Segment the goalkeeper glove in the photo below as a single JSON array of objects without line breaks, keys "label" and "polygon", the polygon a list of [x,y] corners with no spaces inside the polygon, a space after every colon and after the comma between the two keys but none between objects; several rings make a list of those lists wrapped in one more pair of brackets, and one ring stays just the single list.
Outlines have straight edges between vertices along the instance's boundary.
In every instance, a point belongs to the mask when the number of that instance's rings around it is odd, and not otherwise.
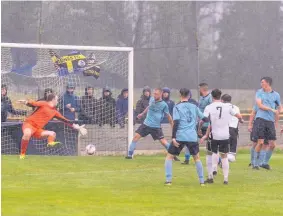
[{"label": "goalkeeper glove", "polygon": [[77,124],[73,124],[72,127],[77,130],[78,130],[81,135],[84,136],[87,134],[87,128],[86,130],[85,125],[81,125],[81,126]]}]

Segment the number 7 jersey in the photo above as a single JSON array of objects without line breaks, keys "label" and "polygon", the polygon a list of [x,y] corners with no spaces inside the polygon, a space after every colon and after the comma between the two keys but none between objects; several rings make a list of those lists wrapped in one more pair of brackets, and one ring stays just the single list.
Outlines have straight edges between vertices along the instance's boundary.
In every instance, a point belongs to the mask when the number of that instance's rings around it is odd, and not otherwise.
[{"label": "number 7 jersey", "polygon": [[229,134],[229,122],[231,121],[232,117],[233,116],[237,114],[230,104],[226,103],[218,102],[213,102],[205,108],[204,112],[204,116],[209,118],[210,122],[212,137],[213,140],[225,140],[229,139],[230,135]]}]

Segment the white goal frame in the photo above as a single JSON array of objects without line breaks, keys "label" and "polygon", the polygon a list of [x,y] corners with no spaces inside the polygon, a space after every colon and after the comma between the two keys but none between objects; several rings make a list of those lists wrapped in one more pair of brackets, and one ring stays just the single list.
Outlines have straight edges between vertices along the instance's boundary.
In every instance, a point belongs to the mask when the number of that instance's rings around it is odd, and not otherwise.
[{"label": "white goal frame", "polygon": [[44,49],[51,49],[72,50],[77,50],[98,51],[110,51],[127,52],[128,54],[128,108],[129,106],[128,113],[128,148],[133,138],[134,126],[134,114],[133,110],[134,106],[133,107],[134,93],[134,48],[132,47],[120,47],[98,46],[86,46],[66,45],[62,45],[40,44],[35,44],[13,43],[1,43],[1,48],[5,47],[6,48],[23,48]]}]

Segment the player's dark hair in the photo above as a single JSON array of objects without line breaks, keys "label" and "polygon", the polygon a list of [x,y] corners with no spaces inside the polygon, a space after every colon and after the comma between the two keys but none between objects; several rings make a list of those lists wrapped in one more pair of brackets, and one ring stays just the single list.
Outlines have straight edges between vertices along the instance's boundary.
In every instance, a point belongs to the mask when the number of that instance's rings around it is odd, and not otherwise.
[{"label": "player's dark hair", "polygon": [[52,93],[48,95],[46,99],[47,102],[49,102],[53,100],[54,98],[55,100],[56,95],[53,93]]},{"label": "player's dark hair", "polygon": [[180,92],[181,97],[187,98],[185,97],[188,97],[190,94],[190,90],[186,88],[181,88],[179,92]]},{"label": "player's dark hair", "polygon": [[265,77],[261,78],[261,81],[264,80],[271,86],[272,84],[272,78],[270,77]]},{"label": "player's dark hair", "polygon": [[220,89],[216,89],[212,90],[211,94],[213,98],[213,99],[218,100],[220,100],[221,96],[222,93]]},{"label": "player's dark hair", "polygon": [[221,98],[221,100],[225,103],[230,103],[232,101],[232,97],[228,94],[224,94]]},{"label": "player's dark hair", "polygon": [[208,87],[208,84],[206,83],[201,83],[200,82],[199,87]]}]

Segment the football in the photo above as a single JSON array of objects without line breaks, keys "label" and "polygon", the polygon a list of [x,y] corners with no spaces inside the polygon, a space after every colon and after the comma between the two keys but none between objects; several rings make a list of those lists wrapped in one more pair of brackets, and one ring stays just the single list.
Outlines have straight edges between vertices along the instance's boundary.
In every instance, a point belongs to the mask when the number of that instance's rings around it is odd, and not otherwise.
[{"label": "football", "polygon": [[96,149],[95,145],[91,144],[90,144],[86,146],[86,153],[89,155],[93,155],[95,153]]}]

